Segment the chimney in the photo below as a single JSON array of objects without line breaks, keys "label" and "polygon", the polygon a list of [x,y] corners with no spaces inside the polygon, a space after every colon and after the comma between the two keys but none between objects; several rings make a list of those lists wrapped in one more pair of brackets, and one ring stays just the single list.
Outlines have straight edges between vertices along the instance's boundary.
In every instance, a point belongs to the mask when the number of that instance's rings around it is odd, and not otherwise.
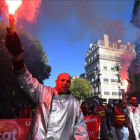
[{"label": "chimney", "polygon": [[92,48],[93,44],[90,44],[90,48]]},{"label": "chimney", "polygon": [[126,42],[127,45],[130,45],[130,42]]},{"label": "chimney", "polygon": [[121,43],[121,40],[116,41],[119,43]]},{"label": "chimney", "polygon": [[109,38],[107,34],[104,34],[104,43],[105,47],[109,47]]}]

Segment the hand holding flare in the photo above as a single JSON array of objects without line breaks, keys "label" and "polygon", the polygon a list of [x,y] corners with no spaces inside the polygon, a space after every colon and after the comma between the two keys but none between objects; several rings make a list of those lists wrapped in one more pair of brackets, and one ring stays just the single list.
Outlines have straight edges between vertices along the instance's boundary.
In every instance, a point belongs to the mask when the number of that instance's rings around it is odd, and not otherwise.
[{"label": "hand holding flare", "polygon": [[24,51],[21,46],[20,40],[18,36],[14,30],[14,20],[15,22],[14,18],[14,14],[15,12],[22,3],[22,0],[14,0],[16,1],[12,0],[6,0],[6,2],[9,8],[9,15],[10,29],[9,27],[7,28],[8,34],[7,33],[6,38],[5,45],[11,54],[15,57],[16,57]]},{"label": "hand holding flare", "polygon": [[22,3],[22,0],[5,0],[7,5],[8,5],[9,9],[9,15],[10,29],[10,33],[14,33],[14,20],[15,22],[14,15],[15,11],[17,10]]}]

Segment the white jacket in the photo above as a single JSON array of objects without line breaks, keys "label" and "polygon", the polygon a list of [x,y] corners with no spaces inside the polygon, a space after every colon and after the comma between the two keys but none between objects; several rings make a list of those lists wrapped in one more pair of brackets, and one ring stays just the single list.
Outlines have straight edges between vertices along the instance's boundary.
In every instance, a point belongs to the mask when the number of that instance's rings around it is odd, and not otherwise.
[{"label": "white jacket", "polygon": [[[55,89],[48,86],[45,86],[39,83],[37,79],[33,78],[32,77],[32,76],[28,71],[26,67],[24,66],[20,71],[16,71],[15,73],[21,87],[31,98],[34,102],[38,105],[31,125],[27,139],[28,140],[88,140],[87,126],[86,126],[81,109],[80,108],[79,102],[73,97],[71,93],[67,94],[57,95],[53,93],[57,92]],[[55,95],[57,96],[52,96]],[[52,103],[52,108],[51,106]]]}]

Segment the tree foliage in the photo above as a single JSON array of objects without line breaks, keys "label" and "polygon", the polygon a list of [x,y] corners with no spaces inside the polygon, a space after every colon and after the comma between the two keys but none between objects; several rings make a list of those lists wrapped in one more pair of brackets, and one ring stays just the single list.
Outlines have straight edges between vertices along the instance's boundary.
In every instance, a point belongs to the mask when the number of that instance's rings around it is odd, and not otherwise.
[{"label": "tree foliage", "polygon": [[132,14],[131,19],[131,21],[130,21],[133,25],[134,26],[138,28],[139,30],[140,28],[140,0],[135,0],[134,3]]},{"label": "tree foliage", "polygon": [[79,100],[82,99],[84,99],[90,96],[92,92],[92,87],[91,83],[86,80],[87,79],[81,78],[76,78],[73,80],[72,81],[71,85],[70,90],[73,94],[73,96]]},{"label": "tree foliage", "polygon": [[[129,84],[129,88],[128,93],[130,92],[131,94],[134,93],[139,93],[140,91],[139,85],[140,83],[140,35],[138,35],[134,43],[135,47],[136,56],[131,63],[130,67],[128,69],[128,75],[129,79],[128,80]],[[131,24],[139,29],[140,29],[140,2],[139,0],[135,0],[134,3],[132,14],[131,20],[130,22]]]},{"label": "tree foliage", "polygon": [[[4,42],[6,34],[6,30],[5,30],[8,25],[3,21],[0,21],[0,66],[1,64],[0,74],[0,118],[3,118],[5,115],[11,104],[9,103],[15,104],[15,100],[18,107],[18,104],[23,103],[26,101],[31,102],[31,101],[28,96],[24,93],[24,91],[20,89],[19,84],[18,84],[15,76],[11,68],[12,64],[12,57],[5,47]],[[29,71],[32,73],[33,77],[37,78],[40,83],[43,83],[43,80],[48,79],[50,75],[51,69],[51,68],[48,64],[48,60],[47,56],[43,50],[43,48],[38,38],[31,35],[26,31],[18,27],[17,26],[16,31],[20,38],[21,42],[21,43],[23,46],[24,51],[23,55],[24,61]]]}]

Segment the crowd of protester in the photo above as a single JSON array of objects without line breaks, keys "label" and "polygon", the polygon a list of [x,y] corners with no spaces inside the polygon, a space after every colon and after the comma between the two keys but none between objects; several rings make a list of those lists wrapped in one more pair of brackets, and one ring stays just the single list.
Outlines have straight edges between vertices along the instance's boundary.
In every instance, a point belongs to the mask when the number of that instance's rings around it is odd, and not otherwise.
[{"label": "crowd of protester", "polygon": [[[104,137],[105,140],[107,140],[107,138],[109,137],[107,136],[113,137],[113,133],[111,123],[111,115],[110,115],[112,111],[113,107],[113,105],[111,101],[110,100],[108,104],[104,104],[103,106],[103,100],[101,99],[99,99],[99,103],[98,103],[95,101],[93,101],[92,105],[89,105],[89,108],[86,102],[84,102],[86,101],[82,102],[81,106],[81,110],[82,110],[84,116],[95,115],[100,115],[100,130],[103,131]],[[108,136],[107,135],[107,128],[108,130]]]},{"label": "crowd of protester", "polygon": [[128,102],[124,97],[121,101],[120,99],[116,104],[112,104],[111,100],[110,102],[109,100],[108,104],[103,104],[103,99],[99,99],[99,101],[98,103],[94,101],[93,100],[93,104],[91,106],[87,106],[87,103],[85,102],[82,103],[81,108],[82,111],[84,116],[95,115],[99,115],[100,117],[100,139],[102,134],[103,138],[103,140],[108,140],[108,137],[112,137],[113,139],[114,135],[112,129],[113,126],[118,140],[139,140],[140,138],[140,106],[137,102],[137,100],[136,96],[131,95],[130,97],[129,95]]},{"label": "crowd of protester", "polygon": [[[112,137],[113,139],[114,135],[112,129],[113,126],[115,128],[115,132],[118,140],[128,140],[129,137],[130,139],[131,140],[136,140],[135,136],[136,138],[137,136],[140,140],[140,135],[134,135],[137,134],[137,133],[134,127],[137,127],[139,128],[139,124],[138,122],[138,127],[137,124],[138,116],[140,116],[140,105],[138,104],[137,103],[137,98],[134,96],[130,96],[129,99],[129,104],[131,105],[128,105],[126,101],[124,102],[123,100],[119,100],[117,104],[113,104],[112,101],[109,101],[108,104],[103,104],[103,99],[99,99],[99,101],[98,102],[94,100],[92,104],[88,106],[86,102],[82,102],[81,106],[81,110],[82,110],[84,116],[97,115],[101,116],[100,117],[100,137],[103,136],[104,140],[108,140],[108,137]],[[27,102],[25,102],[18,112],[16,110],[12,105],[8,114],[7,112],[6,118],[8,119],[27,118],[32,118],[34,115],[35,109],[32,108],[32,105]],[[132,113],[135,116],[133,117],[132,118]]]},{"label": "crowd of protester", "polygon": [[6,114],[5,118],[7,119],[11,119],[24,118],[33,118],[35,110],[36,109],[32,108],[32,105],[30,103],[26,102],[21,106],[21,108],[20,109],[16,109],[16,107],[15,106],[11,106],[11,107],[7,113]]}]

